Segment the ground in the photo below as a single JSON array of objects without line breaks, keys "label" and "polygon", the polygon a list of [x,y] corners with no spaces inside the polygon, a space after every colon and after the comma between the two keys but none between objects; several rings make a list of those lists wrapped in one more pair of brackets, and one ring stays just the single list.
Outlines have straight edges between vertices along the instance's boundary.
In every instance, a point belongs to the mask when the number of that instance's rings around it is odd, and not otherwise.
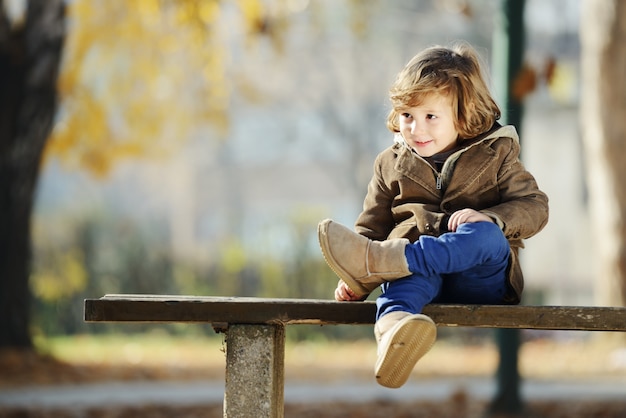
[{"label": "ground", "polygon": [[[158,358],[154,361],[138,361],[140,351],[135,346],[132,350],[127,350],[132,361],[72,361],[30,351],[0,351],[0,390],[28,385],[52,385],[106,381],[178,380],[183,379],[223,379],[223,359],[207,360],[189,362],[190,355],[163,354],[178,359],[175,363],[168,363]],[[623,351],[618,348],[578,341],[550,341],[536,340],[525,343],[520,354],[520,368],[525,376],[561,376],[565,374],[579,378],[606,376],[617,377],[624,376]],[[483,417],[488,408],[487,402],[470,398],[466,393],[456,392],[443,402],[404,402],[376,401],[361,403],[347,402],[292,404],[285,405],[285,416],[302,418],[313,417],[385,418],[420,417]],[[347,374],[371,379],[372,344],[339,345],[320,349],[315,345],[289,343],[286,355],[286,379],[295,378],[322,382]],[[0,408],[0,418],[37,417],[100,417],[105,418],[156,417],[222,417],[222,407],[221,403],[210,405],[186,406],[118,406],[96,407],[77,412],[70,407],[36,411],[22,408]],[[490,344],[468,345],[448,344],[443,342],[423,360],[417,373],[424,376],[441,375],[458,375],[471,376],[492,375],[497,362],[496,349]],[[544,418],[617,418],[626,416],[626,395],[624,400],[596,401],[559,400],[526,402],[526,411],[517,416]]]},{"label": "ground", "polygon": [[[485,405],[477,402],[461,400],[457,403],[453,400],[448,404],[422,402],[414,403],[384,403],[378,402],[356,405],[348,403],[285,405],[285,417],[310,418],[447,418],[484,417]],[[118,408],[94,409],[85,412],[85,415],[78,415],[71,410],[42,411],[31,415],[20,411],[0,411],[0,417],[7,418],[37,417],[42,418],[73,418],[80,416],[103,418],[170,418],[174,417],[195,418],[205,418],[222,417],[222,405],[208,405],[199,407],[173,407],[153,406]],[[625,403],[582,403],[574,401],[566,404],[562,402],[543,402],[530,405],[530,410],[521,413],[518,417],[531,418],[623,418],[626,411]]]}]

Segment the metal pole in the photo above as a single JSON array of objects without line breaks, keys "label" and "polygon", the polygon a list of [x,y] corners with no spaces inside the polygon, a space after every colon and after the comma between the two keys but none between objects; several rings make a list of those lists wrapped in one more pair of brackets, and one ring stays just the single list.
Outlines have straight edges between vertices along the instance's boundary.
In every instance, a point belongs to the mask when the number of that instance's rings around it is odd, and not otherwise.
[{"label": "metal pole", "polygon": [[[500,96],[499,101],[502,111],[502,122],[516,127],[521,137],[521,123],[523,115],[523,103],[512,96],[512,85],[522,66],[525,44],[524,14],[525,0],[503,0],[501,10],[497,17],[496,28],[493,43],[493,71],[496,94]],[[518,369],[518,355],[521,338],[519,329],[497,329],[496,334],[500,358],[496,375],[497,383],[497,392],[488,409],[488,415],[501,415],[518,416],[523,413],[524,407],[520,393],[521,380]]]}]

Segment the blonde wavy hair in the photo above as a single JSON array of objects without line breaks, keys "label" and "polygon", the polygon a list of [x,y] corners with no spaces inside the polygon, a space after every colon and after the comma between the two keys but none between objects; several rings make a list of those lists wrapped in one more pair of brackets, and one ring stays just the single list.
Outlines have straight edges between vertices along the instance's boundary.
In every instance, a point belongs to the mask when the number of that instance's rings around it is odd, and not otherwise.
[{"label": "blonde wavy hair", "polygon": [[484,79],[479,57],[475,50],[468,43],[457,43],[450,47],[434,46],[424,50],[413,57],[398,75],[389,92],[392,108],[387,118],[387,128],[393,132],[399,132],[399,116],[403,108],[418,106],[429,94],[441,94],[451,97],[455,121],[455,126],[461,140],[475,137],[489,130],[502,114],[490,92]]}]

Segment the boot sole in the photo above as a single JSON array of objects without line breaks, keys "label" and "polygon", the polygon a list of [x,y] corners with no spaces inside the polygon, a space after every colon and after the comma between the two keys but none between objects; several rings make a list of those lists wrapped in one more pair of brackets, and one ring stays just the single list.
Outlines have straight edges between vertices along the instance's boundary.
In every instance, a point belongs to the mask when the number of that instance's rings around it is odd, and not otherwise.
[{"label": "boot sole", "polygon": [[375,370],[377,382],[381,385],[390,388],[399,388],[407,381],[415,365],[432,347],[436,339],[436,326],[430,318],[424,315],[416,314],[402,319],[395,327],[388,331],[393,333],[386,346],[382,348]]},{"label": "boot sole", "polygon": [[344,281],[351,290],[359,297],[367,296],[371,293],[347,272],[341,268],[336,260],[332,256],[330,246],[327,237],[328,226],[331,220],[327,220],[321,222],[318,226],[318,239],[323,256],[327,264],[340,279]]}]

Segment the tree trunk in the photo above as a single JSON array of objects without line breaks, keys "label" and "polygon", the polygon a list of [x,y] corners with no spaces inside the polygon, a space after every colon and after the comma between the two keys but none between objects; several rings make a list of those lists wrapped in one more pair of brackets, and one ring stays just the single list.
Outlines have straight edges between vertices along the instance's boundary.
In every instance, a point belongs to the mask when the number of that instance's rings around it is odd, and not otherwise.
[{"label": "tree trunk", "polygon": [[582,83],[580,115],[584,154],[586,159],[589,196],[589,209],[593,243],[590,243],[590,262],[594,263],[597,304],[623,306],[626,299],[626,188],[624,184],[626,175],[626,2],[619,0],[584,0],[581,5],[581,61]]},{"label": "tree trunk", "polygon": [[28,281],[30,272],[30,224],[36,186],[43,149],[51,130],[56,108],[56,85],[64,36],[65,9],[63,0],[29,0],[25,17],[22,24],[12,24],[6,15],[4,9],[0,6],[0,348],[26,348],[33,347],[30,332],[30,306],[31,299]]}]

